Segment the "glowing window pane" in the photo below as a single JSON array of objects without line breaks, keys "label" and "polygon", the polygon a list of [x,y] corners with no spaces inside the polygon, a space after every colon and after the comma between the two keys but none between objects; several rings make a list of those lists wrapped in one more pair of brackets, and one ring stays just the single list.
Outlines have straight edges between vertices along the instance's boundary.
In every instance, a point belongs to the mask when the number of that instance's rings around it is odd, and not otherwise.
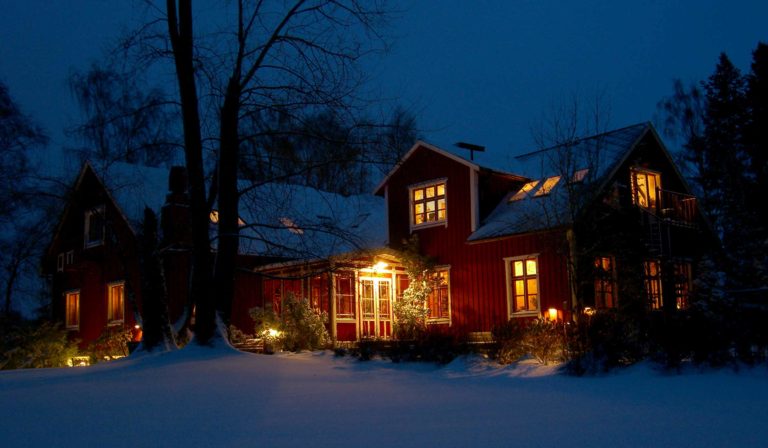
[{"label": "glowing window pane", "polygon": [[588,173],[589,169],[582,169],[575,171],[572,177],[571,182],[574,183],[582,182]]},{"label": "glowing window pane", "polygon": [[65,324],[68,329],[77,329],[79,326],[79,300],[80,296],[79,292],[71,292],[65,294],[65,303],[66,309]]},{"label": "glowing window pane", "polygon": [[108,322],[119,322],[123,320],[124,316],[124,283],[117,283],[108,286]]},{"label": "glowing window pane", "polygon": [[546,179],[544,183],[534,195],[535,197],[542,196],[549,194],[551,191],[557,184],[560,180],[560,176],[555,176]]},{"label": "glowing window pane", "polygon": [[529,278],[527,281],[527,293],[531,295],[533,295],[537,294],[537,282],[536,278]]},{"label": "glowing window pane", "polygon": [[536,275],[537,273],[537,261],[534,259],[528,259],[530,260],[526,260],[526,274],[529,275]]},{"label": "glowing window pane", "polygon": [[515,295],[518,296],[523,296],[525,293],[525,284],[523,280],[517,280],[513,283],[515,283]]},{"label": "glowing window pane", "polygon": [[424,192],[423,189],[417,189],[413,191],[414,199],[415,200],[422,200]]},{"label": "glowing window pane", "polygon": [[420,204],[415,204],[415,206],[414,208],[416,213],[419,214],[423,213],[424,211],[424,204],[422,203],[418,203]]},{"label": "glowing window pane", "polygon": [[415,222],[416,224],[420,224],[424,222],[424,214],[417,214],[415,217]]},{"label": "glowing window pane", "polygon": [[438,199],[437,204],[437,209],[440,210],[445,210],[446,208],[446,202],[444,198],[440,198],[442,199]]},{"label": "glowing window pane", "polygon": [[443,184],[438,184],[437,187],[437,195],[440,196],[444,196],[445,194],[445,185]]},{"label": "glowing window pane", "polygon": [[446,217],[446,213],[444,209],[438,211],[438,220],[444,220]]},{"label": "glowing window pane", "polygon": [[431,186],[425,189],[426,193],[425,192],[426,198],[433,198],[435,195],[435,187]]},{"label": "glowing window pane", "polygon": [[516,277],[520,277],[524,276],[523,263],[522,261],[515,261],[514,264],[514,276]]},{"label": "glowing window pane", "polygon": [[509,199],[510,202],[520,200],[524,198],[530,190],[531,191],[540,182],[538,180],[532,181],[527,183],[514,195]]}]

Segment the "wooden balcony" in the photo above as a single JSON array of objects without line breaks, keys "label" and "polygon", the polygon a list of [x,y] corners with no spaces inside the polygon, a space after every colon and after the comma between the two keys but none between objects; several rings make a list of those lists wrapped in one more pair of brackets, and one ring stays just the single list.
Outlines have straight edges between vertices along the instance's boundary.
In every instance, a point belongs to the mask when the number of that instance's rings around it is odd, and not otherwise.
[{"label": "wooden balcony", "polygon": [[696,226],[697,202],[696,197],[691,195],[659,189],[657,189],[657,200],[654,207],[648,210],[658,217],[672,224],[688,227]]}]

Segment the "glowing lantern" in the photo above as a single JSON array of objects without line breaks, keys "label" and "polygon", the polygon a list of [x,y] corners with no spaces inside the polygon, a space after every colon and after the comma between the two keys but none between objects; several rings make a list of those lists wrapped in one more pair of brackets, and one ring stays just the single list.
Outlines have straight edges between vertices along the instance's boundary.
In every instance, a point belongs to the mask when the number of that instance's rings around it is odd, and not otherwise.
[{"label": "glowing lantern", "polygon": [[558,310],[555,308],[549,308],[548,311],[548,316],[549,320],[554,321],[556,321],[558,318]]}]

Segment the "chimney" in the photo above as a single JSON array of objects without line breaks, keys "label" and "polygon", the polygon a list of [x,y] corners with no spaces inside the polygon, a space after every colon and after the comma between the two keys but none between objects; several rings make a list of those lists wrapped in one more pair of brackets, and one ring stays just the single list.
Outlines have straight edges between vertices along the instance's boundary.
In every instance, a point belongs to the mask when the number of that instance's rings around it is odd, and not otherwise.
[{"label": "chimney", "polygon": [[161,246],[163,249],[172,248],[190,248],[192,240],[190,228],[189,211],[188,176],[186,168],[182,166],[173,166],[169,173],[168,187],[169,191],[166,196],[166,200],[161,212],[161,226],[163,234]]}]

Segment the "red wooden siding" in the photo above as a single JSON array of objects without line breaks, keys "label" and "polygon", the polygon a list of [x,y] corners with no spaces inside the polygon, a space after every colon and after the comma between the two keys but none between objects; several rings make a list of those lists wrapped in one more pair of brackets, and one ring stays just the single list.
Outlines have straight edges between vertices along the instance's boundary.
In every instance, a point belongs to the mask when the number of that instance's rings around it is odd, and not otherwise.
[{"label": "red wooden siding", "polygon": [[[410,235],[408,186],[430,180],[446,178],[448,203],[447,225],[416,229],[412,232],[418,236],[421,252],[434,258],[437,265],[450,265],[451,331],[461,335],[476,331],[490,331],[493,326],[505,322],[508,318],[505,258],[533,254],[538,254],[540,308],[542,312],[551,307],[563,309],[563,302],[570,302],[567,271],[560,249],[562,233],[555,232],[523,235],[484,242],[469,244],[467,240],[471,233],[471,175],[469,166],[425,148],[419,148],[411,156],[387,181],[390,241],[394,247]],[[518,181],[504,177],[492,176],[478,179],[492,187],[493,199],[502,195],[502,189]]]}]

